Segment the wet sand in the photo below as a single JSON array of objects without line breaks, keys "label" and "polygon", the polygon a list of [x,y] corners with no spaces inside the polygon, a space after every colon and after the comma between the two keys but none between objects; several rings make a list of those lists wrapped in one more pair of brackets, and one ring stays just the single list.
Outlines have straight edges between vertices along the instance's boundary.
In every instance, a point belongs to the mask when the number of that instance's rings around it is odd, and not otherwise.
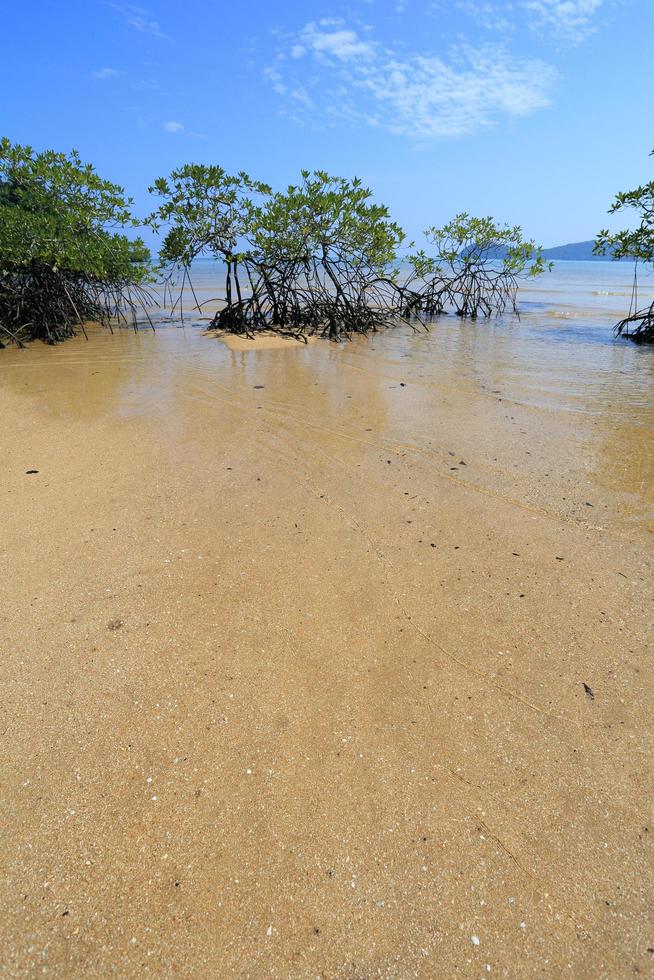
[{"label": "wet sand", "polygon": [[206,330],[205,335],[216,339],[225,344],[229,350],[236,352],[252,352],[262,350],[274,350],[288,348],[300,347],[316,342],[316,337],[309,337],[305,339],[299,339],[294,337],[282,336],[271,331],[259,331],[256,337],[249,338],[219,330]]},{"label": "wet sand", "polygon": [[652,571],[654,564],[652,413],[646,362],[624,346],[608,353],[607,374],[564,353],[558,366],[523,349],[519,339],[454,323],[427,339],[402,330],[351,344],[234,352],[193,330],[93,335],[55,348],[0,352],[0,394],[3,513],[0,636],[2,644],[2,976],[428,977],[625,977],[654,970]]}]

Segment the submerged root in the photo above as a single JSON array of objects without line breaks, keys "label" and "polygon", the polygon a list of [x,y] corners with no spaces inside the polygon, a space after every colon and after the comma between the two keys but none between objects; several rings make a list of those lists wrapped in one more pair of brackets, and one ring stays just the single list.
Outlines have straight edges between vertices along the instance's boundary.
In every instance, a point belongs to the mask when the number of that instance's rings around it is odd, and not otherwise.
[{"label": "submerged root", "polygon": [[142,312],[152,327],[147,308],[155,303],[147,288],[127,282],[108,282],[80,273],[54,269],[44,264],[34,263],[30,266],[4,270],[0,275],[0,345],[11,343],[21,346],[32,340],[40,340],[48,344],[55,344],[76,334],[79,328],[85,334],[84,323],[95,321],[111,327],[112,322],[125,325],[130,324],[137,330],[137,313]]},{"label": "submerged root", "polygon": [[[243,262],[248,279],[247,291],[227,288],[222,307],[214,314],[209,329],[220,330],[251,338],[264,330],[299,339],[318,336],[336,340],[358,334],[373,332],[400,322],[409,323],[409,317],[415,315],[403,290],[393,282],[361,263],[349,262],[334,256],[324,259],[281,260],[274,265],[252,262]],[[182,285],[189,277],[186,269],[181,279]]]},{"label": "submerged root", "polygon": [[654,301],[649,307],[631,314],[616,324],[615,331],[617,336],[622,336],[631,340],[636,343],[654,343]]}]

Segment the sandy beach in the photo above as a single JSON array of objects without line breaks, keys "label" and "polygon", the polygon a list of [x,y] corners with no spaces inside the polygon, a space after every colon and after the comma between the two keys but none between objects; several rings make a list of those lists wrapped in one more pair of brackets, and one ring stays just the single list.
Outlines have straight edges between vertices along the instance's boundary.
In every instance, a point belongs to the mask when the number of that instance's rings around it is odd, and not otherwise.
[{"label": "sandy beach", "polygon": [[654,972],[654,885],[652,600],[654,525],[653,410],[645,397],[629,402],[625,347],[610,353],[612,383],[583,387],[584,366],[563,352],[558,368],[493,329],[454,323],[427,337],[403,329],[356,342],[238,351],[192,330],[96,332],[58,347],[0,351],[2,494],[2,905],[2,976],[153,976],[333,978],[632,976]]}]

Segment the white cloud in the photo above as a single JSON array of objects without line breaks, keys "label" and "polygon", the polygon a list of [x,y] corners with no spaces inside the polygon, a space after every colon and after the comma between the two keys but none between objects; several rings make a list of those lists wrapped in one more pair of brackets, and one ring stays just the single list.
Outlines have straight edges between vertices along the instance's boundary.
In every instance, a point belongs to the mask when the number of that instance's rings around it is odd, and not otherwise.
[{"label": "white cloud", "polygon": [[307,92],[303,87],[298,87],[290,92],[290,97],[309,109],[315,109],[315,104]]},{"label": "white cloud", "polygon": [[208,139],[205,133],[187,129],[183,123],[175,120],[171,120],[161,123],[161,126],[164,131],[173,134],[183,134],[187,137],[203,140]]},{"label": "white cloud", "polygon": [[129,27],[141,33],[147,34],[157,39],[172,42],[173,38],[164,32],[160,24],[147,9],[135,6],[112,3],[110,6],[122,15]]},{"label": "white cloud", "polygon": [[324,19],[317,23],[313,22],[306,25],[301,32],[298,39],[298,43],[292,46],[291,52],[294,57],[301,57],[307,49],[318,57],[334,57],[341,61],[347,61],[359,58],[367,59],[372,57],[374,52],[374,44],[360,39],[354,30],[347,29],[341,26],[341,21]]},{"label": "white cloud", "polygon": [[594,17],[599,11],[603,4],[603,0],[521,0],[520,5],[527,13],[533,16],[538,26],[550,28],[558,35],[567,40],[576,43],[580,42],[596,29],[592,22]]},{"label": "white cloud", "polygon": [[607,10],[620,0],[429,0],[427,10],[438,17],[447,16],[453,8],[469,17],[474,26],[504,37],[530,28],[546,40],[552,38],[570,44],[579,44],[598,29],[597,16],[601,10]]},{"label": "white cloud", "polygon": [[430,0],[429,9],[439,15],[445,14],[452,5],[459,11],[467,15],[481,28],[506,36],[520,27],[528,26],[543,34],[574,44],[581,43],[598,28],[594,22],[600,9],[608,7],[615,0],[502,0],[434,0]]},{"label": "white cloud", "polygon": [[271,84],[274,91],[280,95],[285,95],[287,91],[287,87],[283,81],[283,77],[279,71],[271,67],[264,68],[263,74],[264,78]]},{"label": "white cloud", "polygon": [[124,73],[122,71],[108,67],[107,67],[97,70],[92,73],[93,77],[99,80],[106,80],[118,77]]},{"label": "white cloud", "polygon": [[[308,121],[315,123],[317,113],[331,119],[362,123],[421,141],[445,137],[463,136],[496,125],[500,120],[524,117],[550,104],[550,93],[556,77],[553,68],[540,60],[514,58],[501,46],[489,45],[479,48],[460,46],[450,50],[446,56],[427,54],[396,55],[376,42],[362,40],[358,34],[339,23],[310,23],[289,41],[290,50],[300,42],[306,51],[302,61],[289,62],[286,49],[281,51],[275,66],[264,73],[279,94],[295,96],[298,113],[304,107],[313,111]],[[296,91],[302,91],[307,98],[297,98]],[[311,73],[311,61],[319,71]]]},{"label": "white cloud", "polygon": [[456,0],[455,5],[457,9],[473,18],[476,24],[487,30],[504,35],[511,33],[514,28],[514,22],[512,18],[512,5],[505,6],[489,0]]},{"label": "white cloud", "polygon": [[499,117],[519,117],[528,115],[551,104],[546,90],[553,79],[551,68],[536,62],[513,59],[500,49],[463,49],[455,62],[449,64],[434,56],[416,56],[405,66],[394,66],[392,72],[378,71],[365,80],[376,99],[391,110],[386,125],[394,131],[428,137],[464,135],[492,125]]}]

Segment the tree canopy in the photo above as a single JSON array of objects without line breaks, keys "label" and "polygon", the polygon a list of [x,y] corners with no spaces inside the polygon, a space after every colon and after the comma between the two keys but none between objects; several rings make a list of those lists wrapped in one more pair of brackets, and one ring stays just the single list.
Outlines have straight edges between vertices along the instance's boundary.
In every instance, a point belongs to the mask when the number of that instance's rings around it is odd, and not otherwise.
[{"label": "tree canopy", "polygon": [[509,305],[515,312],[519,278],[538,275],[551,265],[545,264],[540,247],[524,238],[519,226],[500,225],[491,218],[476,218],[462,212],[442,228],[431,227],[426,233],[434,254],[422,250],[408,255],[409,276],[399,274],[405,233],[361,180],[333,176],[324,171],[302,171],[298,182],[276,192],[243,173],[230,177],[222,168],[188,165],[157,181],[151,189],[165,200],[148,220],[154,227],[167,226],[159,259],[183,266],[182,289],[194,258],[205,253],[225,263],[225,303],[215,315],[213,326],[247,334],[269,328],[300,334],[319,333],[332,337],[374,329],[400,319],[414,321],[423,314],[431,316],[452,310],[461,316],[476,317],[500,313]]},{"label": "tree canopy", "polygon": [[114,316],[129,298],[129,289],[141,287],[147,280],[149,254],[141,238],[131,239],[115,229],[134,225],[130,211],[131,203],[121,187],[100,177],[90,164],[84,164],[75,150],[67,155],[50,150],[38,153],[30,147],[12,143],[4,137],[0,142],[0,338],[19,340],[36,337],[52,342],[72,333],[75,325],[89,319],[106,320]]},{"label": "tree canopy", "polygon": [[417,307],[434,316],[452,307],[457,315],[475,318],[503,312],[507,307],[517,313],[517,294],[520,278],[537,276],[552,268],[552,264],[544,261],[541,248],[532,240],[525,240],[521,227],[498,223],[491,217],[476,218],[463,211],[441,228],[431,227],[424,233],[434,252],[430,255],[423,249],[408,257],[415,276],[424,283],[417,293]]},{"label": "tree canopy", "polygon": [[[425,318],[451,311],[465,317],[490,316],[510,308],[515,311],[519,279],[545,270],[541,249],[524,238],[519,226],[500,225],[493,219],[460,214],[442,227],[426,230],[429,249],[411,252],[402,229],[359,178],[348,179],[319,170],[301,170],[298,181],[279,191],[245,173],[229,174],[221,166],[189,163],[156,180],[149,189],[159,202],[144,223],[163,236],[159,253],[165,302],[170,288],[178,292],[173,305],[183,317],[183,295],[196,259],[205,255],[221,263],[225,277],[224,295],[211,326],[248,335],[265,328],[302,337],[317,334],[335,339],[399,322],[425,323]],[[103,178],[76,153],[38,152],[5,140],[0,143],[0,335],[16,340],[37,336],[51,343],[71,334],[86,319],[110,321],[149,299],[146,288],[153,276],[144,242],[125,233],[137,223],[131,215],[132,203],[121,187]]]},{"label": "tree canopy", "polygon": [[333,337],[376,328],[398,316],[388,269],[395,261],[405,233],[392,221],[387,206],[374,202],[372,193],[357,177],[351,180],[330,175],[326,172],[303,170],[298,183],[272,195],[256,213],[251,233],[249,258],[258,275],[254,298],[261,312],[269,308],[274,320],[288,323]]},{"label": "tree canopy", "polygon": [[293,260],[307,261],[331,253],[334,258],[347,256],[349,260],[382,272],[395,259],[398,249],[405,237],[401,227],[391,220],[387,206],[373,202],[371,190],[363,185],[359,178],[351,179],[331,176],[324,171],[303,170],[298,185],[289,185],[285,191],[275,193],[256,214],[256,220],[252,228],[252,246],[264,260],[281,256]]},{"label": "tree canopy", "polygon": [[373,202],[371,191],[358,180],[333,177],[323,171],[302,171],[299,182],[273,194],[270,187],[241,173],[232,177],[221,168],[190,164],[155,182],[151,190],[164,200],[147,220],[154,228],[167,227],[159,260],[183,267],[182,289],[194,258],[208,254],[225,264],[225,305],[216,314],[214,326],[249,335],[253,330],[271,328],[293,333],[324,332],[333,337],[371,327],[393,313],[378,297],[373,313],[371,294],[381,288],[381,277],[395,258],[403,233],[384,205]]},{"label": "tree canopy", "polygon": [[[632,258],[636,264],[641,263],[650,264],[654,263],[654,180],[629,191],[619,192],[609,210],[609,214],[625,211],[634,211],[639,219],[635,227],[611,233],[606,229],[599,231],[595,244],[595,251],[599,254],[610,254],[613,259]],[[637,280],[635,276],[631,307],[627,316],[616,325],[616,332],[638,342],[654,343],[654,302],[647,307],[639,310],[637,284]]]},{"label": "tree canopy", "polygon": [[252,179],[244,171],[232,176],[221,167],[213,165],[188,164],[173,171],[168,178],[158,178],[148,191],[162,198],[162,203],[145,221],[156,230],[167,227],[160,253],[160,260],[188,266],[197,256],[206,255],[222,261],[232,261],[240,243],[251,233],[257,198],[271,194],[271,190],[266,184]]}]

